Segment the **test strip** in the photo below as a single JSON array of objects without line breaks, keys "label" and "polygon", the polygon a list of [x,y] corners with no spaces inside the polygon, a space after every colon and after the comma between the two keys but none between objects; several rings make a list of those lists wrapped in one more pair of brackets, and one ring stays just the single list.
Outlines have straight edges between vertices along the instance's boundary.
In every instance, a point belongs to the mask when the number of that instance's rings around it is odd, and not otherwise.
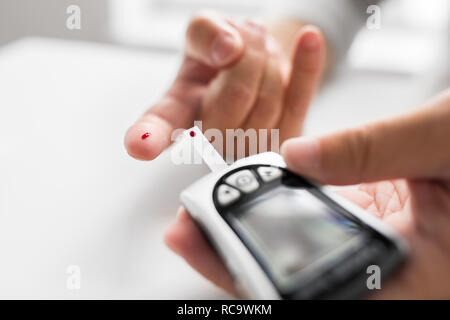
[{"label": "test strip", "polygon": [[228,167],[227,163],[214,147],[203,134],[200,129],[196,125],[190,129],[184,131],[184,135],[193,143],[195,151],[199,154],[202,159],[210,169],[213,172],[222,170]]}]

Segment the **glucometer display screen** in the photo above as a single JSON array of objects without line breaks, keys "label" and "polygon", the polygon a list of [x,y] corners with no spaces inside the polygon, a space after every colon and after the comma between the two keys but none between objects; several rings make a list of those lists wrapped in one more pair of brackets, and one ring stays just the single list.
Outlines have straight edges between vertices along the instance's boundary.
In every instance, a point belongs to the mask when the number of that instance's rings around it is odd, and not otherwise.
[{"label": "glucometer display screen", "polygon": [[281,186],[231,211],[232,222],[239,232],[251,246],[272,274],[279,286],[284,287],[292,285],[292,277],[305,268],[346,244],[360,240],[361,229],[355,224],[341,215],[306,189],[294,189]]}]

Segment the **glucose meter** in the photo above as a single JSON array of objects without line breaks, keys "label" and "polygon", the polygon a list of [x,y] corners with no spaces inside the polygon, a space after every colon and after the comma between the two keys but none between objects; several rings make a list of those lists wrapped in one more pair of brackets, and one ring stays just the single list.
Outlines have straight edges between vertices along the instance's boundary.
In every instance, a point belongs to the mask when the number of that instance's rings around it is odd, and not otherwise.
[{"label": "glucose meter", "polygon": [[[236,290],[245,298],[258,299],[348,299],[364,297],[368,292],[369,266],[376,266],[380,272],[381,284],[396,270],[405,259],[407,251],[406,243],[392,230],[381,221],[347,200],[335,194],[326,187],[314,183],[288,170],[281,156],[275,153],[267,152],[241,159],[229,166],[218,164],[220,155],[209,156],[209,163],[215,158],[215,170],[194,183],[181,193],[181,201],[189,213],[200,227],[220,256],[232,276]],[[199,139],[203,139],[200,130],[194,129]],[[215,154],[210,148],[209,154]]]}]

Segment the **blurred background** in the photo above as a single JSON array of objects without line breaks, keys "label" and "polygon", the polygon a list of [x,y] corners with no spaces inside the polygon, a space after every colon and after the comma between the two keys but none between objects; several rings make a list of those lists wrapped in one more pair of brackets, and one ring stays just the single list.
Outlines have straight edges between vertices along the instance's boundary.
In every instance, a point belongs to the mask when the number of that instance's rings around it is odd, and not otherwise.
[{"label": "blurred background", "polygon": [[[180,191],[207,171],[203,166],[185,167],[172,165],[166,153],[150,164],[129,159],[123,147],[123,135],[130,124],[164,92],[176,72],[183,46],[185,28],[192,14],[202,9],[213,9],[239,18],[274,15],[273,6],[283,6],[283,1],[256,0],[0,0],[0,298],[138,298],[167,299],[228,298],[225,294],[204,280],[162,244],[163,229],[175,218]],[[382,4],[382,29],[372,30],[362,27],[348,53],[314,101],[306,125],[306,134],[316,134],[359,124],[411,110],[450,84],[449,5],[448,0],[392,0]],[[81,29],[70,30],[65,26],[69,15],[66,8],[76,4],[81,10]],[[72,288],[66,284],[72,275],[71,266],[78,266],[81,288]]]}]

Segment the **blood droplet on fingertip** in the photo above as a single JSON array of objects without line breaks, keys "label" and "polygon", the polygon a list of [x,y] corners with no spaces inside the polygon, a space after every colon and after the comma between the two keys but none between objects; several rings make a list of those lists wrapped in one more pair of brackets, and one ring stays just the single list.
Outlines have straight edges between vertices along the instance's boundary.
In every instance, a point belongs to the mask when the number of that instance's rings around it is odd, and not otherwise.
[{"label": "blood droplet on fingertip", "polygon": [[150,134],[151,133],[148,132],[144,133],[141,137],[142,141],[143,140],[147,139],[150,135]]}]

